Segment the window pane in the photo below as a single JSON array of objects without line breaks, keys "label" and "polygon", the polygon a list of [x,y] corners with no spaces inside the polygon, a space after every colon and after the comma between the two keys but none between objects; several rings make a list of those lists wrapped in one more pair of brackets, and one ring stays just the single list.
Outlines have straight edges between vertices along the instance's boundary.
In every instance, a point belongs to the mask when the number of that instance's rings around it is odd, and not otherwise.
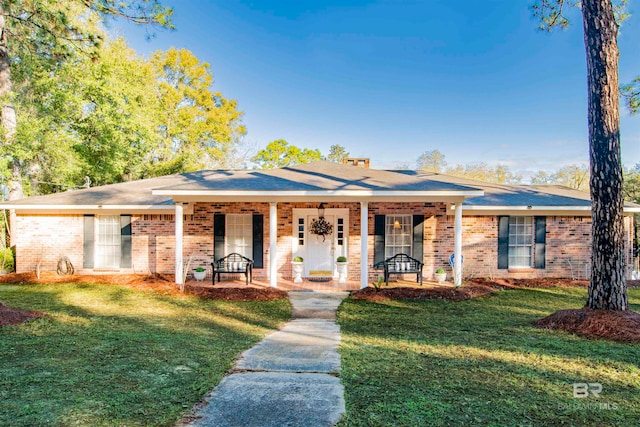
[{"label": "window pane", "polygon": [[385,228],[386,232],[385,239],[385,259],[400,253],[404,253],[412,256],[412,241],[413,237],[412,230],[412,215],[386,215],[385,220],[386,221]]},{"label": "window pane", "polygon": [[120,216],[100,216],[96,217],[97,225],[95,250],[96,248],[95,261],[96,268],[119,268],[121,251],[120,248],[121,237]]},{"label": "window pane", "polygon": [[509,267],[523,267],[527,268],[532,266],[533,232],[533,217],[515,217],[513,216],[509,218]]},{"label": "window pane", "polygon": [[232,253],[238,253],[250,259],[253,257],[252,238],[252,215],[248,214],[228,214],[225,219],[225,255]]}]

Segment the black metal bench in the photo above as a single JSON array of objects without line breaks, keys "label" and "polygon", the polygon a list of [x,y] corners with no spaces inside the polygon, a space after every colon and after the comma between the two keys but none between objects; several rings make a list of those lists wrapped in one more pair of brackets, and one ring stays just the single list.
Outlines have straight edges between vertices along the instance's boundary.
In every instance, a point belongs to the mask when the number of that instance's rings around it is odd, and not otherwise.
[{"label": "black metal bench", "polygon": [[377,263],[374,267],[375,268],[384,270],[384,280],[387,286],[388,284],[390,275],[416,274],[416,282],[422,285],[423,283],[422,273],[423,267],[423,263],[412,257],[406,254],[400,253],[388,258],[381,262]]},{"label": "black metal bench", "polygon": [[220,275],[224,273],[229,274],[244,274],[247,286],[252,280],[253,259],[252,260],[237,253],[232,253],[211,263],[212,267],[212,282],[215,286],[215,277],[218,276],[218,283],[220,283]]}]

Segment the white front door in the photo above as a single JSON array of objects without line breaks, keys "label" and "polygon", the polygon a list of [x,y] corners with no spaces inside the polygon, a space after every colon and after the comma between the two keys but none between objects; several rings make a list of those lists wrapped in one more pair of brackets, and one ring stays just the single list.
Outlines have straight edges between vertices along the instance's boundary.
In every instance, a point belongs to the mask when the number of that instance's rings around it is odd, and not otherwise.
[{"label": "white front door", "polygon": [[[323,219],[333,226],[333,230],[332,234],[323,236],[310,233],[310,227],[307,227],[306,233],[307,249],[306,247],[305,270],[306,275],[310,277],[317,276],[327,276],[332,277],[334,269],[334,242],[336,233],[335,230],[335,217],[332,215],[325,215]],[[305,222],[310,225],[316,220],[320,220],[317,215],[308,215]]]},{"label": "white front door", "polygon": [[292,257],[301,256],[304,260],[304,277],[321,276],[337,277],[336,265],[335,263],[338,256],[347,256],[348,238],[349,210],[345,208],[326,208],[324,217],[332,226],[332,234],[323,237],[310,232],[310,227],[314,219],[319,219],[318,210],[311,208],[294,208],[292,226]]}]

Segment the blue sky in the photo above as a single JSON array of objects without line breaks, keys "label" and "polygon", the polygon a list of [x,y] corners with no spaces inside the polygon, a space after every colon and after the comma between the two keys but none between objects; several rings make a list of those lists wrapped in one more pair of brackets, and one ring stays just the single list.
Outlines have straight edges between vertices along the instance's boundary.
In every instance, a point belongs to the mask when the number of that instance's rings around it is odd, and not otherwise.
[{"label": "blue sky", "polygon": [[[552,171],[566,165],[588,162],[586,103],[586,66],[579,10],[573,11],[574,23],[568,31],[540,32],[529,8],[533,0],[309,1],[163,0],[164,4],[174,6],[176,31],[160,31],[148,42],[146,29],[118,23],[112,28],[142,54],[171,47],[186,48],[211,65],[215,80],[214,89],[238,101],[248,132],[246,140],[258,149],[279,138],[299,147],[318,148],[326,155],[332,143],[345,146],[352,156],[371,158],[373,168],[392,168],[407,164],[411,169],[422,152],[436,149],[444,153],[449,164],[480,162],[505,164],[526,178],[538,170]],[[640,7],[638,1],[630,1],[631,18],[623,24],[620,36],[620,82],[627,82],[640,74]],[[627,167],[640,162],[640,118],[621,110],[622,158]]]}]

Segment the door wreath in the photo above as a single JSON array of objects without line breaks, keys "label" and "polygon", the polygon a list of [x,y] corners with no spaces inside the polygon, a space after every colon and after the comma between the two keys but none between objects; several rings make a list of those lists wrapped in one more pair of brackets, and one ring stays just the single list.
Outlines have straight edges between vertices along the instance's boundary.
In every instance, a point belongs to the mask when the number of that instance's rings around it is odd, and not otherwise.
[{"label": "door wreath", "polygon": [[318,236],[322,236],[324,242],[327,236],[332,234],[333,230],[333,225],[324,219],[324,217],[320,217],[317,219],[313,219],[309,227],[309,232]]}]

